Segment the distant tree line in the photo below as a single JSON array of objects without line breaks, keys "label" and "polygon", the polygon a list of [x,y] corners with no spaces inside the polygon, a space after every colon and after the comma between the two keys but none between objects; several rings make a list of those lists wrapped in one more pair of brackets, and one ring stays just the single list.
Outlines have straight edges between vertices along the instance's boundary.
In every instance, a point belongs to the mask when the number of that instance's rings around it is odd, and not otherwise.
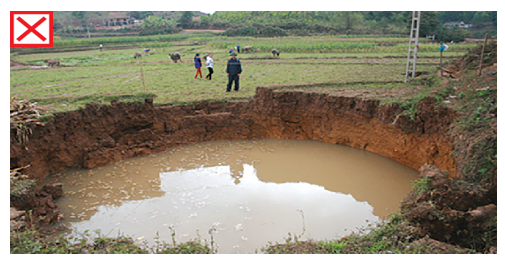
[{"label": "distant tree line", "polygon": [[[139,31],[139,35],[149,35],[177,33],[182,29],[199,29],[214,28],[225,29],[224,35],[231,36],[279,36],[296,35],[300,36],[311,35],[396,35],[409,35],[412,21],[412,11],[362,11],[358,12],[342,11],[236,11],[216,12],[211,15],[199,15],[199,19],[194,19],[195,11],[174,12],[131,11],[127,15],[142,20],[141,27],[133,29]],[[496,36],[497,16],[497,11],[422,11],[421,18],[420,36],[435,35],[437,40],[459,42],[470,36],[482,37],[487,31]],[[470,30],[449,28],[443,25],[446,22],[462,22],[475,25]],[[72,11],[70,17],[76,21],[86,25],[87,14],[92,12]],[[85,26],[76,26],[64,27],[56,21],[53,28],[70,33],[74,31],[82,32]]]},{"label": "distant tree line", "polygon": [[176,33],[180,31],[176,26],[176,21],[172,19],[164,19],[158,16],[153,16],[151,15],[144,19],[141,24],[139,30],[139,36],[149,35],[170,34]]},{"label": "distant tree line", "polygon": [[477,25],[483,23],[497,23],[497,11],[439,11],[438,14],[438,18],[442,23],[449,22],[457,22],[462,21],[468,24],[475,24]]},{"label": "distant tree line", "polygon": [[[248,11],[230,12],[217,12],[209,17],[207,23],[220,27],[227,28],[225,34],[231,36],[235,35],[246,36],[273,36],[296,35],[339,34],[402,34],[409,35],[412,21],[412,11],[364,11],[360,12],[338,11]],[[421,17],[420,36],[435,35],[438,40],[451,41],[461,41],[470,36],[476,36],[465,30],[453,30],[443,26],[444,22],[451,21],[471,23],[477,28],[482,27],[482,23],[496,27],[497,21],[497,11],[442,11],[438,12],[432,11],[423,11]],[[496,35],[496,29],[491,34]]]}]

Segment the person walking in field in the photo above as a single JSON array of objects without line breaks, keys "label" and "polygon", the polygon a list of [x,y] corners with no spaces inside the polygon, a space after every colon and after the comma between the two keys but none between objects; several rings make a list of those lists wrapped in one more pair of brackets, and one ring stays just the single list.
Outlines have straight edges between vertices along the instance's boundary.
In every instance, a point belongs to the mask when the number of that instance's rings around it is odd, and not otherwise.
[{"label": "person walking in field", "polygon": [[209,72],[209,73],[206,77],[206,79],[210,80],[212,79],[213,69],[213,64],[212,53],[211,53],[209,54],[208,55],[206,61],[206,66]]},{"label": "person walking in field", "polygon": [[201,70],[202,64],[201,60],[199,56],[199,54],[198,52],[195,56],[194,60],[196,71],[196,73],[194,79],[196,79],[199,74],[201,79],[202,78],[203,78]]},{"label": "person walking in field", "polygon": [[234,87],[234,91],[237,92],[239,89],[239,78],[242,71],[240,60],[236,58],[237,54],[233,52],[232,54],[231,52],[231,59],[228,60],[227,65],[226,72],[228,77],[228,81],[227,88],[225,92],[229,92],[231,91],[231,87],[233,82],[235,83]]}]

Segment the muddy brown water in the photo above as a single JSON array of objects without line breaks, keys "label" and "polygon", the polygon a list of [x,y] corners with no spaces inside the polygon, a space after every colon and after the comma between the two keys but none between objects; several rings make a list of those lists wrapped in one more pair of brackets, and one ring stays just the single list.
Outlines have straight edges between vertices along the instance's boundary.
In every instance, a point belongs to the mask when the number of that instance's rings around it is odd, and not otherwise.
[{"label": "muddy brown water", "polygon": [[370,152],[345,146],[313,141],[267,139],[252,141],[211,142],[176,148],[158,154],[126,160],[115,164],[95,169],[68,170],[49,176],[44,182],[56,181],[63,183],[65,195],[57,201],[65,217],[62,221],[71,228],[65,235],[78,237],[87,231],[93,237],[97,231],[103,236],[115,237],[119,235],[128,235],[140,244],[152,245],[157,239],[172,244],[172,232],[177,242],[185,242],[199,237],[203,241],[213,239],[219,253],[254,253],[269,243],[282,242],[290,236],[296,235],[303,239],[332,239],[339,238],[378,222],[389,214],[398,210],[400,202],[411,189],[412,181],[418,179],[418,172],[397,162]]}]

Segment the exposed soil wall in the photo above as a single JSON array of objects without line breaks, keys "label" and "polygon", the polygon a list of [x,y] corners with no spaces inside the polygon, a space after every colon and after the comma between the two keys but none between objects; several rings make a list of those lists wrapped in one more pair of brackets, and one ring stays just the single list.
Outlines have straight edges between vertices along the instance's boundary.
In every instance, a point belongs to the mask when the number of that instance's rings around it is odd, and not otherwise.
[{"label": "exposed soil wall", "polygon": [[15,131],[11,131],[11,168],[21,167],[30,164],[23,172],[31,177],[39,180],[51,173],[73,167],[93,168],[136,156],[159,152],[172,147],[205,141],[220,140],[237,140],[266,138],[309,139],[362,148],[396,160],[415,169],[419,169],[425,163],[433,165],[456,176],[455,165],[451,153],[453,148],[446,134],[455,115],[453,111],[436,105],[435,101],[430,98],[423,99],[417,106],[418,113],[413,118],[399,114],[404,110],[397,104],[381,105],[376,101],[309,93],[280,91],[270,88],[259,87],[255,96],[251,101],[223,102],[216,103],[202,102],[193,105],[154,107],[151,99],[142,104],[111,103],[111,105],[89,105],[83,109],[55,115],[52,121],[43,126],[35,127],[27,144],[21,144],[17,141]]},{"label": "exposed soil wall", "polygon": [[379,101],[358,99],[345,97],[331,96],[324,94],[309,94],[301,92],[283,92],[259,88],[253,102],[253,111],[251,115],[256,123],[260,125],[265,137],[296,139],[308,139],[346,145],[371,151],[395,160],[417,170],[425,163],[434,165],[455,175],[455,165],[451,156],[452,148],[451,143],[445,135],[455,115],[454,111],[436,106],[435,99],[429,98],[423,99],[418,105],[418,112],[414,119],[402,114],[403,108],[396,104],[380,105]]}]

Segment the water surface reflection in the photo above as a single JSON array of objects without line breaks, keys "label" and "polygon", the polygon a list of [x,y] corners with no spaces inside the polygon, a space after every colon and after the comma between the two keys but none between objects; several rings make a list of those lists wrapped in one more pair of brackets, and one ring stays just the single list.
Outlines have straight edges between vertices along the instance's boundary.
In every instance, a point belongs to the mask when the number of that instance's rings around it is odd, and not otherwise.
[{"label": "water surface reflection", "polygon": [[352,231],[379,220],[389,212],[397,209],[399,202],[410,190],[410,181],[417,178],[416,171],[375,154],[347,147],[318,142],[285,140],[262,140],[260,141],[214,142],[172,149],[164,153],[132,159],[98,169],[69,171],[52,176],[64,183],[65,197],[60,199],[58,203],[74,229],[73,233],[99,229],[102,235],[112,237],[122,234],[153,244],[155,236],[168,243],[172,242],[170,228],[175,230],[176,241],[184,242],[200,236],[204,239],[209,239],[208,230],[215,229],[213,236],[220,253],[251,253],[270,242],[283,242],[289,233],[313,239],[328,239],[345,236]]}]

